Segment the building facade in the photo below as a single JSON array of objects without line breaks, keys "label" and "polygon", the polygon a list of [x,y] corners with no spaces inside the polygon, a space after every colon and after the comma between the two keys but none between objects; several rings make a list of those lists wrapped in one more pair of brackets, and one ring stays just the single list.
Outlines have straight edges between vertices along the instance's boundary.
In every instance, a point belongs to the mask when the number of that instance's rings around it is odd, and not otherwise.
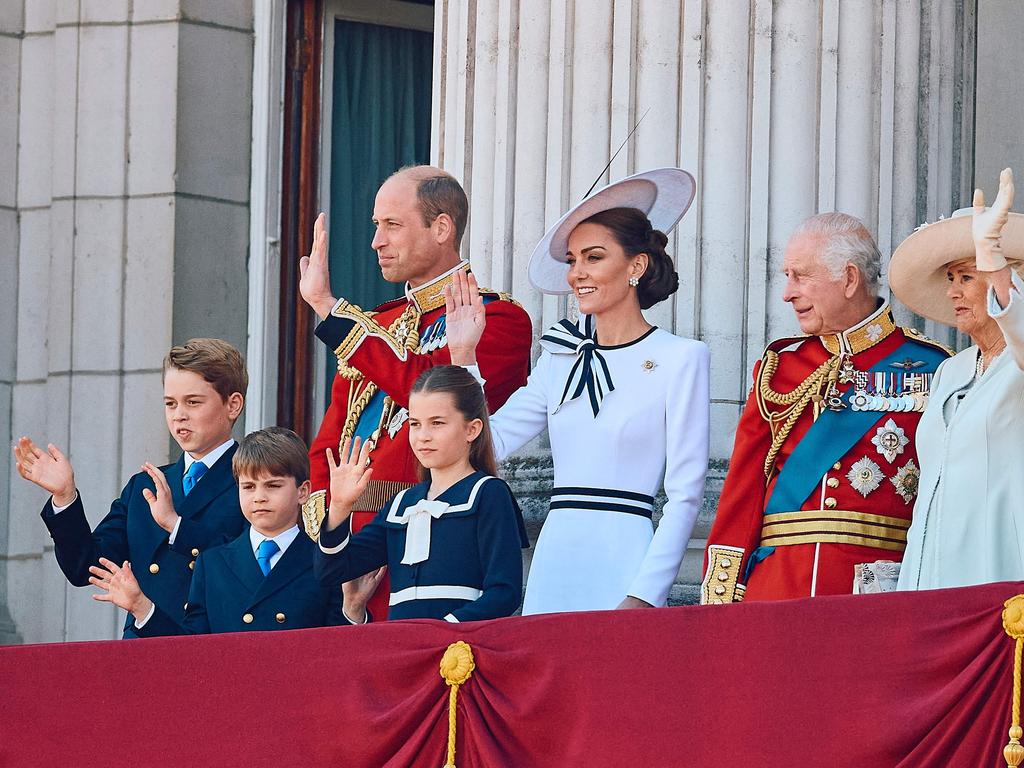
[{"label": "building facade", "polygon": [[[974,184],[993,189],[1000,167],[1019,164],[1024,113],[1006,58],[1024,24],[1005,6],[961,0],[736,0],[564,0],[388,0],[13,0],[0,6],[0,244],[6,279],[0,281],[0,431],[9,444],[23,433],[69,450],[90,519],[97,523],[129,474],[144,460],[166,461],[174,455],[161,415],[160,360],[170,345],[198,335],[225,337],[246,351],[251,378],[244,430],[279,422],[310,435],[325,407],[328,359],[310,340],[310,318],[296,300],[295,267],[318,209],[331,215],[333,279],[361,296],[379,295],[365,225],[373,190],[386,174],[405,162],[431,160],[464,181],[472,208],[464,250],[485,285],[512,292],[532,314],[535,334],[575,309],[564,299],[538,295],[527,282],[526,264],[537,238],[592,185],[655,166],[681,165],[697,177],[697,200],[669,241],[681,279],[678,295],[649,311],[651,322],[709,343],[712,353],[712,465],[705,508],[681,574],[678,600],[697,579],[701,555],[753,364],[768,340],[796,328],[781,295],[780,265],[788,234],[800,220],[819,211],[839,209],[863,218],[887,256],[916,225],[969,203]],[[0,643],[115,638],[119,619],[114,612],[63,581],[38,512],[45,498],[8,464],[0,474]],[[551,461],[541,437],[506,466],[536,525],[542,519]],[[924,327],[932,335],[955,342],[947,328]],[[630,142],[606,164],[639,120]]]}]

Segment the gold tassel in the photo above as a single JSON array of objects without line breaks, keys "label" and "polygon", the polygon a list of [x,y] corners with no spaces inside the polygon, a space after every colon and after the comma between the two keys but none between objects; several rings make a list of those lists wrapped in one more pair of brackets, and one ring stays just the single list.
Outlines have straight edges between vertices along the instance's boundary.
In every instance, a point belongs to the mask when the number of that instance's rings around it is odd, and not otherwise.
[{"label": "gold tassel", "polygon": [[475,668],[473,653],[469,645],[463,641],[457,641],[447,648],[440,662],[440,674],[450,688],[449,700],[448,737],[447,759],[444,768],[455,768],[456,732],[456,713],[457,695],[459,687],[469,679]]},{"label": "gold tassel", "polygon": [[1006,601],[1002,613],[1002,621],[1004,630],[1015,642],[1013,689],[1011,705],[1011,726],[1009,730],[1010,740],[1002,752],[1008,768],[1017,768],[1024,760],[1024,746],[1020,743],[1024,732],[1021,727],[1021,686],[1022,646],[1024,646],[1024,595],[1018,595]]}]

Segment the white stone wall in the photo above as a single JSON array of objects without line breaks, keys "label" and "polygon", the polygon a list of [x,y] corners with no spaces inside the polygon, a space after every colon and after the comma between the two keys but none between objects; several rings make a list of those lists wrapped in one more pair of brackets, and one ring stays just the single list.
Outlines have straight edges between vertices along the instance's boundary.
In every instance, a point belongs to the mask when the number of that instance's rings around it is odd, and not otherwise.
[{"label": "white stone wall", "polygon": [[[252,46],[251,1],[216,3],[195,0],[4,0],[0,5],[0,251],[5,269],[0,287],[0,434],[7,445],[23,433],[68,451],[91,523],[99,522],[123,484],[144,460],[166,462],[171,449],[162,414],[161,359],[170,345],[195,335],[222,336],[245,349]],[[90,589],[70,588],[57,569],[48,535],[38,516],[46,494],[18,477],[9,460],[0,474],[0,640],[46,641],[110,638],[119,635],[120,617],[89,598]],[[4,601],[14,624],[5,621]]]},{"label": "white stone wall", "polygon": [[[652,321],[711,344],[713,356],[713,468],[706,509],[682,578],[692,582],[752,364],[767,339],[794,329],[788,309],[779,299],[778,267],[789,230],[806,215],[835,206],[865,218],[886,254],[915,224],[963,203],[973,157],[973,2],[903,0],[436,0],[433,158],[464,180],[473,206],[466,252],[487,284],[514,292],[533,315],[536,334],[568,310],[563,301],[534,293],[526,278],[526,261],[545,227],[582,196],[641,113],[651,111],[603,180],[659,165],[682,165],[698,178],[698,198],[671,242],[682,279],[679,295],[650,312]],[[1,0],[0,5],[0,366],[0,438],[29,434],[70,450],[93,523],[142,459],[168,459],[170,449],[160,412],[159,360],[170,344],[198,334],[222,336],[259,355],[261,371],[275,368],[276,246],[284,0]],[[62,580],[38,515],[44,495],[16,477],[9,461],[0,475],[0,642],[114,637],[120,619]],[[544,460],[523,464],[521,486],[536,489],[526,501],[543,514]],[[248,426],[261,426],[274,411],[272,370]],[[253,6],[258,15],[256,126],[252,125]],[[978,26],[1006,34],[1007,22],[989,19]],[[249,237],[260,272],[247,272]],[[250,182],[250,136],[258,170]],[[247,307],[260,316],[249,329]]]},{"label": "white stone wall", "polygon": [[704,339],[712,348],[713,457],[726,459],[751,368],[768,339],[796,329],[789,308],[781,302],[780,262],[789,233],[800,220],[819,211],[840,209],[862,218],[876,235],[885,255],[923,219],[947,212],[962,183],[953,144],[962,80],[956,74],[957,20],[952,2],[762,0],[718,2],[707,0],[600,0],[552,3],[542,0],[439,0],[436,7],[434,159],[464,180],[472,203],[466,250],[486,285],[511,290],[535,317],[537,334],[565,310],[557,299],[541,297],[528,283],[526,267],[532,248],[547,226],[584,194],[639,117],[649,111],[627,148],[617,156],[604,182],[655,166],[681,165],[697,177],[698,196],[671,241],[682,283],[677,297],[650,310],[650,319],[681,334]]},{"label": "white stone wall", "polygon": [[780,265],[788,236],[797,223],[816,212],[837,209],[859,216],[876,235],[884,257],[920,222],[948,212],[961,198],[971,154],[970,66],[973,55],[972,13],[952,1],[870,0],[566,0],[438,0],[436,8],[434,160],[464,180],[472,204],[466,251],[485,285],[511,291],[532,313],[535,335],[572,308],[557,298],[540,296],[528,283],[527,264],[535,243],[549,225],[584,194],[638,119],[647,113],[627,148],[616,157],[602,183],[656,166],[679,165],[695,175],[697,199],[669,242],[681,279],[679,294],[648,312],[652,322],[709,343],[712,355],[712,464],[707,501],[680,578],[692,584],[699,574],[702,549],[743,402],[750,388],[750,370],[769,339],[797,331],[790,308],[781,301]]}]

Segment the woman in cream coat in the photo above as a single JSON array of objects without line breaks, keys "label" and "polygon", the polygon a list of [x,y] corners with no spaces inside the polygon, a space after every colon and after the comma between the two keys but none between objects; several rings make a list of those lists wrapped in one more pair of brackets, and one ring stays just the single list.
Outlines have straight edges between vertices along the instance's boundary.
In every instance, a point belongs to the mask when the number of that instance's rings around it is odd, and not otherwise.
[{"label": "woman in cream coat", "polygon": [[974,208],[916,231],[893,254],[889,277],[893,293],[916,313],[953,326],[970,337],[974,344],[940,365],[932,382],[930,400],[918,428],[917,443],[921,466],[920,487],[898,585],[901,590],[944,588],[1024,578],[1024,473],[1019,462],[1024,453],[1024,272],[1024,215],[1009,213],[1014,191],[1012,173],[1008,168],[1001,173],[999,193],[991,209],[986,210],[980,189],[975,191]]}]

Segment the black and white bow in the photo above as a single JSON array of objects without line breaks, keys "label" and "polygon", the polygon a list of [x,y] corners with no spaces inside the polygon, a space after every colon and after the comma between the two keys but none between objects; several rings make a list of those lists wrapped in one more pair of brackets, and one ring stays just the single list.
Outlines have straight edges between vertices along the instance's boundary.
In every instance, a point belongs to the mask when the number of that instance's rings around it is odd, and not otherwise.
[{"label": "black and white bow", "polygon": [[595,342],[592,316],[587,315],[581,318],[578,325],[564,319],[549,329],[541,338],[540,343],[543,348],[553,354],[575,354],[577,358],[571,369],[556,411],[566,402],[576,399],[586,390],[594,417],[599,413],[603,398],[615,388],[607,363],[598,350]]}]

